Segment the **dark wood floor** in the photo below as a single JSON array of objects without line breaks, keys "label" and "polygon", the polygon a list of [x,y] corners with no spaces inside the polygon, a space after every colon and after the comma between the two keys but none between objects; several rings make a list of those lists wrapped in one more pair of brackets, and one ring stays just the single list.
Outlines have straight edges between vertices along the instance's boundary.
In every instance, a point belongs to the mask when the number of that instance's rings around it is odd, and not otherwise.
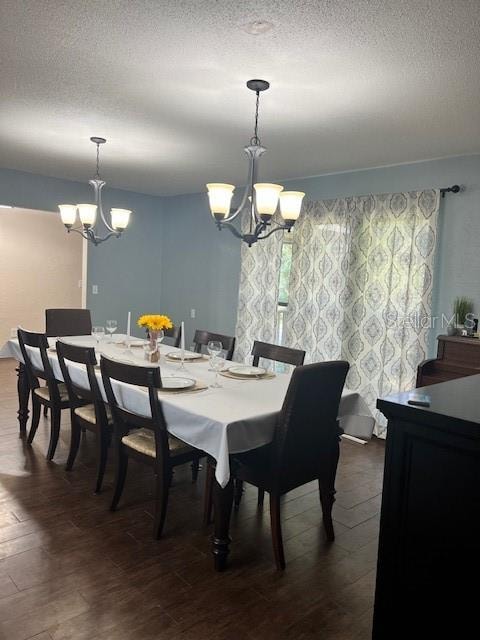
[{"label": "dark wood floor", "polygon": [[239,513],[233,516],[230,568],[225,574],[214,574],[209,547],[209,531],[202,528],[203,471],[196,486],[191,484],[188,469],[176,471],[163,540],[152,541],[152,482],[148,470],[132,464],[120,510],[113,514],[108,511],[112,481],[111,465],[103,495],[93,496],[94,447],[89,433],[84,439],[74,471],[64,472],[69,436],[68,412],[64,412],[62,439],[53,463],[45,462],[47,421],[41,424],[32,448],[18,440],[16,382],[12,360],[0,360],[0,638],[7,640],[145,640],[149,639],[222,640],[308,640],[361,640],[370,639],[384,445],[375,440],[365,446],[342,442],[335,511],[336,542],[329,546],[325,543],[316,485],[308,485],[286,496],[283,509],[287,569],[283,574],[275,571],[272,558],[267,502],[263,513],[257,511],[255,490],[247,488]]}]

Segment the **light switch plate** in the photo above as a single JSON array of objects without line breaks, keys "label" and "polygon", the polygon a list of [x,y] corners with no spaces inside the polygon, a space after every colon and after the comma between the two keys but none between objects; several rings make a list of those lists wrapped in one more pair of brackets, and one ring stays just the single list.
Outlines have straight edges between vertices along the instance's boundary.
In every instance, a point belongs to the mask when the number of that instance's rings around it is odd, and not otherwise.
[{"label": "light switch plate", "polygon": [[92,285],[92,294],[94,295],[98,294],[98,285]]},{"label": "light switch plate", "polygon": [[191,308],[193,309],[190,310],[190,315],[191,319],[194,319],[196,316],[196,309]]}]

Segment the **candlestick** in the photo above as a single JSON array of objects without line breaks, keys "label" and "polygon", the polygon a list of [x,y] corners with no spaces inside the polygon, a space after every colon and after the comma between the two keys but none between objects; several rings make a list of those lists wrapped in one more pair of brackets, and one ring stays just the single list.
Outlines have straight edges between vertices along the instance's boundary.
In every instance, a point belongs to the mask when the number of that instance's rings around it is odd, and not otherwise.
[{"label": "candlestick", "polygon": [[185,368],[184,367],[185,351],[185,330],[184,323],[182,320],[181,325],[180,348],[181,348],[181,369]]}]

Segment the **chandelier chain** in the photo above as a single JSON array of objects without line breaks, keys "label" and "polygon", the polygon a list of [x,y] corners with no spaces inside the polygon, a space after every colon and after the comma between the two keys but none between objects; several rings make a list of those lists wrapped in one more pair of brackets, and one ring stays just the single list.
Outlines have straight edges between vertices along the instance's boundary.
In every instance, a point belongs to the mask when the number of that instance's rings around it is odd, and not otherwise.
[{"label": "chandelier chain", "polygon": [[97,149],[96,150],[96,173],[95,178],[98,179],[100,178],[99,167],[99,148],[100,146],[98,142],[96,144]]},{"label": "chandelier chain", "polygon": [[258,136],[258,130],[259,108],[259,100],[260,92],[256,90],[256,105],[255,116],[254,135],[251,139],[251,144],[254,145],[259,146],[260,144],[260,139]]}]

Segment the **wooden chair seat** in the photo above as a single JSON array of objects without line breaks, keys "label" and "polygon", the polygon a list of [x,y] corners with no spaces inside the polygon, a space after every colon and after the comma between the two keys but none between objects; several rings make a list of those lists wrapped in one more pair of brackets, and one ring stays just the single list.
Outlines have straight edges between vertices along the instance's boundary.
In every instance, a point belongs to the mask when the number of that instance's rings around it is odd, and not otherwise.
[{"label": "wooden chair seat", "polygon": [[[130,433],[122,438],[122,443],[135,451],[154,458],[156,457],[155,442],[155,435],[153,430],[141,428]],[[169,435],[168,440],[169,448],[172,455],[181,455],[189,452],[190,451],[195,451],[193,447],[171,435]]]},{"label": "wooden chair seat", "polygon": [[[50,403],[50,392],[48,386],[41,386],[34,389],[33,392],[35,394],[40,398]],[[60,396],[60,401],[63,403],[68,403],[69,400],[68,393],[65,383],[58,383],[58,389]]]},{"label": "wooden chair seat", "polygon": [[[87,422],[88,422],[94,425],[97,423],[95,411],[95,404],[88,404],[74,409],[75,416],[76,415]],[[113,419],[110,408],[107,404],[106,409],[106,413],[109,426],[113,423]]]}]

